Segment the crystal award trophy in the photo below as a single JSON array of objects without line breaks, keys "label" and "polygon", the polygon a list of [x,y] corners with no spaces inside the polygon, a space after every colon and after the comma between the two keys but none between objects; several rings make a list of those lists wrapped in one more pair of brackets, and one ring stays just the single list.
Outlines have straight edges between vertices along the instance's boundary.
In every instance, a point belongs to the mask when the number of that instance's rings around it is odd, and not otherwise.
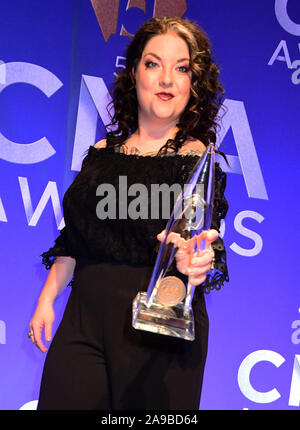
[{"label": "crystal award trophy", "polygon": [[191,260],[192,256],[198,253],[205,248],[205,232],[210,229],[213,211],[215,164],[215,153],[214,144],[210,143],[206,150],[194,167],[183,190],[177,199],[166,227],[164,239],[161,243],[147,291],[138,292],[132,304],[132,326],[136,329],[181,338],[192,341],[195,337],[194,330],[194,318],[192,306],[192,302],[196,286],[184,281],[188,278],[176,270],[176,264],[175,255],[178,250],[184,250]]}]

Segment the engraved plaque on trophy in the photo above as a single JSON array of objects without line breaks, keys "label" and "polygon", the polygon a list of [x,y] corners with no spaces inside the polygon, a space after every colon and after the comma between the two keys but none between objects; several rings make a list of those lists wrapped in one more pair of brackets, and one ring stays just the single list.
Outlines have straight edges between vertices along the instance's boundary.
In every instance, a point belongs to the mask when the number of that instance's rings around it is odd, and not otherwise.
[{"label": "engraved plaque on trophy", "polygon": [[195,165],[182,192],[177,198],[165,230],[165,236],[160,246],[150,281],[147,290],[139,292],[133,301],[132,310],[132,324],[135,329],[176,337],[192,341],[195,337],[194,328],[194,318],[192,306],[192,302],[196,286],[190,284],[176,269],[176,252],[186,252],[190,259],[205,248],[205,232],[210,229],[213,211],[215,164],[215,153],[214,144],[211,143]]}]

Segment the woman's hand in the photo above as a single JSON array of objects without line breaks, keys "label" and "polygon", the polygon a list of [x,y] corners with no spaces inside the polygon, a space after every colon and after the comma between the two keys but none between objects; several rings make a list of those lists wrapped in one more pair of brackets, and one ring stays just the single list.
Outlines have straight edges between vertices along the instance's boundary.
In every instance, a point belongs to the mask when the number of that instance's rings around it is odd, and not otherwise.
[{"label": "woman's hand", "polygon": [[38,304],[36,310],[30,323],[30,332],[28,333],[33,343],[43,352],[48,351],[42,341],[42,329],[44,329],[46,341],[50,341],[52,336],[52,326],[55,318],[53,304],[56,298],[65,288],[69,283],[72,278],[76,264],[76,259],[69,256],[57,256],[51,268],[48,276],[38,301]]},{"label": "woman's hand", "polygon": [[50,300],[40,298],[38,305],[32,319],[30,323],[30,328],[31,338],[32,342],[43,352],[45,352],[49,349],[43,344],[42,337],[42,329],[44,329],[45,333],[44,332],[46,341],[50,341],[52,334],[52,327],[55,317],[53,308],[53,304]]},{"label": "woman's hand", "polygon": [[[210,243],[214,242],[217,239],[219,234],[216,230],[210,229],[212,230],[205,231],[198,235],[187,241],[183,239],[176,233],[171,233],[167,239],[167,243],[172,242],[178,249],[175,255],[177,270],[186,275],[188,275],[188,280],[191,285],[199,285],[205,281],[207,274],[211,267],[214,257],[214,253]],[[205,245],[203,250],[195,252],[191,252],[194,248],[195,241],[198,241],[198,250],[200,247],[201,240],[205,240]],[[162,242],[165,236],[165,230],[157,235],[157,239]]]}]

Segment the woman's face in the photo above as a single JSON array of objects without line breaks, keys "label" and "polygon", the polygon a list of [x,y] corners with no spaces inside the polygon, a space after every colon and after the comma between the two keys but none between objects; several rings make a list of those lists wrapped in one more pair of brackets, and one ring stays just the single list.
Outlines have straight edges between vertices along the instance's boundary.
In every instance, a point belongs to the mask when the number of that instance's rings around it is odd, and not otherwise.
[{"label": "woman's face", "polygon": [[139,120],[144,119],[155,119],[164,122],[177,121],[180,115],[184,110],[189,100],[190,96],[191,78],[192,74],[189,68],[190,58],[188,46],[186,42],[175,33],[171,32],[165,34],[152,37],[145,46],[141,59],[136,69],[135,75],[137,96],[139,107]]}]

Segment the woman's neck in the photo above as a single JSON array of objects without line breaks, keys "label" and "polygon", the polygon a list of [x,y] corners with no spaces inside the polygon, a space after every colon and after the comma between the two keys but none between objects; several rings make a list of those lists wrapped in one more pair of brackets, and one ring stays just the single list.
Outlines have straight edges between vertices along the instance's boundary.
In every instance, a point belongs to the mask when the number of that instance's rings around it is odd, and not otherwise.
[{"label": "woman's neck", "polygon": [[142,152],[147,152],[152,150],[157,151],[166,143],[168,139],[174,139],[178,129],[176,126],[176,123],[172,122],[167,124],[158,126],[152,123],[151,125],[149,124],[139,123],[139,126],[135,133],[128,139],[128,145],[133,146],[137,148]]}]

